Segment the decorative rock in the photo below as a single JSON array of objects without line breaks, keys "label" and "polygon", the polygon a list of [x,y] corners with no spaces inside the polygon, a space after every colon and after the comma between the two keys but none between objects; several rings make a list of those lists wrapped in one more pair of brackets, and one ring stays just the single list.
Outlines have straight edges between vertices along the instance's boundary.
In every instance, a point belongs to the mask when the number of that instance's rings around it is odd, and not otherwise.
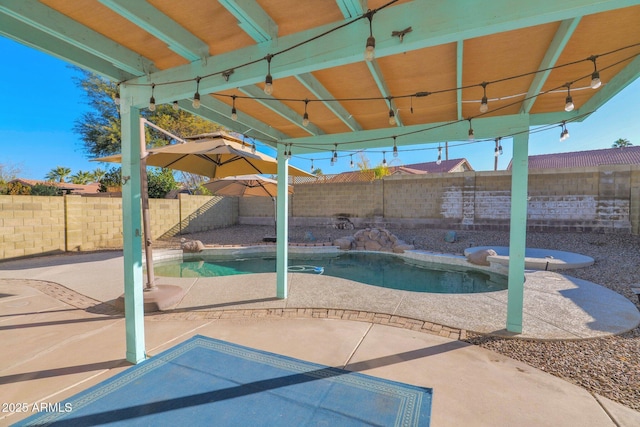
[{"label": "decorative rock", "polygon": [[387,230],[383,228],[365,228],[367,229],[357,231],[353,237],[341,238],[334,241],[334,246],[339,246],[341,250],[346,250],[350,249],[389,252],[402,253],[406,250],[412,250],[416,248],[412,245],[409,245],[399,239]]},{"label": "decorative rock", "polygon": [[447,231],[444,238],[445,242],[452,243],[457,241],[458,240],[457,235],[455,231],[449,230],[451,231]]},{"label": "decorative rock", "polygon": [[356,246],[354,237],[348,236],[349,237],[345,237],[334,240],[333,244],[339,247],[339,249],[344,250],[350,250],[351,248]]},{"label": "decorative rock", "polygon": [[181,247],[183,251],[184,252],[188,252],[192,253],[201,252],[205,247],[204,245],[201,241],[197,240],[191,241],[187,241],[183,239],[181,242]]},{"label": "decorative rock", "polygon": [[493,256],[497,255],[496,251],[492,249],[484,249],[473,252],[467,253],[467,260],[471,263],[479,265],[488,266],[491,264],[487,260],[487,256]]},{"label": "decorative rock", "polygon": [[365,248],[365,250],[374,251],[379,251],[382,247],[382,245],[376,241],[374,240],[369,240],[371,241],[367,241],[364,246]]},{"label": "decorative rock", "polygon": [[401,243],[403,244],[399,244],[393,247],[393,252],[396,253],[403,253],[407,250],[413,250],[416,248],[412,245],[407,244],[405,243]]}]

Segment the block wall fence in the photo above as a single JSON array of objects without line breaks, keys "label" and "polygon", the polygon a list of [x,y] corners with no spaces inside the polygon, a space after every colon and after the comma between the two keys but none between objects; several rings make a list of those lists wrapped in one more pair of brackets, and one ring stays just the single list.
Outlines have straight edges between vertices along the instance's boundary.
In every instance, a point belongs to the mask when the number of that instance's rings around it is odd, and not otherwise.
[{"label": "block wall fence", "polygon": [[[416,175],[397,175],[370,182],[323,184],[295,184],[295,194],[289,196],[290,224],[294,226],[332,226],[347,217],[356,227],[377,226],[410,228],[481,229],[507,230],[509,226],[511,180],[509,171]],[[619,165],[590,168],[532,170],[529,176],[528,229],[538,231],[613,232],[640,234],[640,166]],[[122,248],[122,200],[117,198],[68,195],[63,197],[29,196],[0,196],[0,259],[5,259],[59,252]],[[180,194],[178,199],[150,199],[152,239],[214,229],[237,224],[274,224],[274,202],[264,197],[242,198],[195,196]]]}]

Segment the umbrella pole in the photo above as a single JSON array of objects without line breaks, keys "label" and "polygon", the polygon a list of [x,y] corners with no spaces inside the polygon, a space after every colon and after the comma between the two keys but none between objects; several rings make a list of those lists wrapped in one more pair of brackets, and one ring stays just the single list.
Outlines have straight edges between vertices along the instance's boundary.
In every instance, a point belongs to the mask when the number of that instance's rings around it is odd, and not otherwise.
[{"label": "umbrella pole", "polygon": [[271,196],[274,203],[274,219],[275,235],[277,235],[277,206],[276,197]]},{"label": "umbrella pole", "polygon": [[148,192],[148,181],[146,167],[146,156],[141,159],[140,165],[141,185],[141,198],[143,223],[144,243],[147,278],[146,291],[156,290],[155,279],[153,268],[153,253],[151,247],[152,243],[150,221],[150,216]]}]

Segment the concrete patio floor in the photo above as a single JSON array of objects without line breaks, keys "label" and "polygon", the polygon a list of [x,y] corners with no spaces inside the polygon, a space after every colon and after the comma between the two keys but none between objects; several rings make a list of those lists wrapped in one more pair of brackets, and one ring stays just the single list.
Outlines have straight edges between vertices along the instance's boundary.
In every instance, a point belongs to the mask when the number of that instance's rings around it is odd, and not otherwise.
[{"label": "concrete patio floor", "polygon": [[[216,284],[207,280],[160,278],[162,282],[182,285],[188,292],[173,312],[147,315],[145,323],[147,354],[152,356],[196,334],[200,334],[317,363],[349,369],[376,376],[433,388],[432,426],[565,425],[596,426],[640,426],[640,413],[536,369],[493,352],[452,339],[458,326],[430,318],[431,312],[423,306],[419,317],[404,307],[410,300],[393,292],[371,295],[359,292],[353,283],[323,276],[292,274],[288,301],[275,300],[268,292],[275,293],[274,274],[228,277]],[[4,344],[0,362],[0,393],[3,406],[0,425],[9,425],[29,415],[35,402],[55,403],[126,369],[124,319],[103,302],[112,300],[122,292],[122,258],[119,252],[97,253],[46,257],[0,263],[0,341]],[[335,283],[331,298],[349,303],[351,311],[321,307],[316,299],[327,293],[328,283]],[[393,324],[392,316],[356,319],[363,313],[385,313],[387,303],[394,304],[397,323]],[[28,413],[12,413],[8,405],[25,403]],[[404,322],[403,317],[430,320],[421,324]],[[603,330],[604,320],[591,321],[597,331]],[[584,325],[574,325],[571,334],[584,330]],[[556,299],[557,291],[540,292]],[[585,311],[594,316],[594,307]]]}]

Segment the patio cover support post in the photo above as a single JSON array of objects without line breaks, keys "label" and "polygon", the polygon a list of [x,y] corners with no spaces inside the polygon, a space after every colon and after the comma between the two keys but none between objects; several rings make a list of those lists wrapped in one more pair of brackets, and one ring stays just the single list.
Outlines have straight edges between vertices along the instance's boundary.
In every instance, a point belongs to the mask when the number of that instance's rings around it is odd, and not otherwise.
[{"label": "patio cover support post", "polygon": [[278,180],[277,191],[276,222],[276,245],[277,249],[276,258],[277,297],[283,299],[287,298],[288,288],[287,278],[288,268],[288,169],[288,160],[285,154],[285,144],[278,144],[277,149],[277,182]]},{"label": "patio cover support post", "polygon": [[523,132],[513,137],[513,150],[511,196],[510,238],[509,255],[508,289],[507,312],[507,322],[506,329],[511,332],[522,333],[525,255],[526,241],[527,209],[528,177],[528,132]]},{"label": "patio cover support post", "polygon": [[122,158],[122,180],[123,244],[124,266],[124,296],[126,339],[126,359],[130,362],[136,364],[145,360],[144,313],[143,286],[141,212],[141,178],[140,174],[141,126],[138,109],[127,104],[126,89],[121,88]]}]

